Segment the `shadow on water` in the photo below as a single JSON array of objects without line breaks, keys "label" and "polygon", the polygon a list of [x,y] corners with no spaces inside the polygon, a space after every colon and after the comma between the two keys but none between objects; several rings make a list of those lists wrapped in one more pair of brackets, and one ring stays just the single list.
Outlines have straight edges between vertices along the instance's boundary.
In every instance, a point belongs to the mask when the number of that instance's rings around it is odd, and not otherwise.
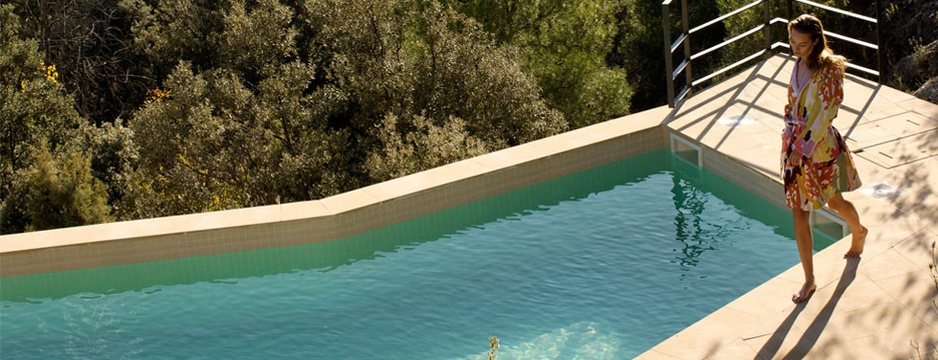
[{"label": "shadow on water", "polygon": [[668,169],[671,156],[668,150],[658,150],[484,199],[339,240],[286,247],[104,267],[83,269],[61,272],[0,278],[0,301],[30,302],[61,298],[77,294],[112,294],[130,291],[145,291],[153,286],[189,284],[266,276],[308,270],[328,271],[363,260],[374,259],[380,254],[398,251],[443,238],[474,227],[483,227],[488,223],[546,209],[566,201],[573,201],[626,184],[639,182],[648,176]]}]

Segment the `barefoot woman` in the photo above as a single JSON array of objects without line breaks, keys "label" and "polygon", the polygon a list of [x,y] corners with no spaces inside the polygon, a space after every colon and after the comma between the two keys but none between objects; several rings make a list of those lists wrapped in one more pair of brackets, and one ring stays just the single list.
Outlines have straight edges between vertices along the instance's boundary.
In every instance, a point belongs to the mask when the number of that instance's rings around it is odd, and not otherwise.
[{"label": "barefoot woman", "polygon": [[809,222],[810,212],[821,208],[826,204],[841,215],[852,230],[852,246],[844,257],[855,258],[861,255],[868,230],[860,222],[858,214],[853,204],[843,198],[841,193],[857,189],[861,184],[850,154],[840,134],[832,125],[843,97],[844,57],[836,55],[828,47],[822,24],[818,18],[810,15],[802,15],[789,23],[789,41],[796,59],[788,92],[788,104],[785,109],[782,154],[782,165],[786,203],[792,210],[797,245],[806,281],[801,289],[791,297],[796,304],[807,300],[816,289],[813,268],[813,238]]}]

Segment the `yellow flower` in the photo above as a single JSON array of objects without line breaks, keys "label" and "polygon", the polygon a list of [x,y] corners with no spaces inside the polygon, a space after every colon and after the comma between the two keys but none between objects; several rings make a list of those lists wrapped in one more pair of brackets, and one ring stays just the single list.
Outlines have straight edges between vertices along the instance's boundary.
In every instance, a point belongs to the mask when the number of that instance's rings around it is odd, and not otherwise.
[{"label": "yellow flower", "polygon": [[54,64],[47,66],[43,66],[43,69],[45,73],[45,78],[47,81],[56,82],[58,77],[58,72],[57,74],[56,66]]},{"label": "yellow flower", "polygon": [[146,95],[148,100],[154,102],[158,102],[165,99],[170,98],[171,94],[171,89],[164,89],[157,88],[148,90]]}]

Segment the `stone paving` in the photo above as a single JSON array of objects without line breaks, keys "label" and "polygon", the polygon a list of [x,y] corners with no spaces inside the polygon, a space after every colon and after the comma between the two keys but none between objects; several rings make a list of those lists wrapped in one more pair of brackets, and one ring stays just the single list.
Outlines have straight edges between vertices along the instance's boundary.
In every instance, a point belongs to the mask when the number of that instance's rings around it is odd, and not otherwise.
[{"label": "stone paving", "polygon": [[[932,359],[938,357],[938,289],[928,270],[935,258],[931,247],[938,239],[938,106],[891,88],[849,75],[845,83],[845,100],[834,124],[848,140],[865,187],[844,196],[856,205],[862,221],[870,230],[863,256],[858,260],[842,259],[851,242],[848,236],[814,255],[818,290],[808,302],[795,306],[789,298],[804,282],[801,267],[797,265],[642,354],[639,359]],[[768,176],[778,178],[780,135],[783,111],[793,58],[779,54],[756,66],[692,96],[670,114],[665,125]]]}]

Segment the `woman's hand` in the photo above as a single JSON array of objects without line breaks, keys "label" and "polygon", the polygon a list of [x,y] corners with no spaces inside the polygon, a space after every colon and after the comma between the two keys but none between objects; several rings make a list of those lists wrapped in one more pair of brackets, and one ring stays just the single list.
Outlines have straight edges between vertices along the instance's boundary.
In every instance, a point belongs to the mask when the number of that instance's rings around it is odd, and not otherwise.
[{"label": "woman's hand", "polygon": [[802,163],[803,154],[799,149],[795,148],[793,148],[790,155],[787,160],[789,166],[800,166]]}]

